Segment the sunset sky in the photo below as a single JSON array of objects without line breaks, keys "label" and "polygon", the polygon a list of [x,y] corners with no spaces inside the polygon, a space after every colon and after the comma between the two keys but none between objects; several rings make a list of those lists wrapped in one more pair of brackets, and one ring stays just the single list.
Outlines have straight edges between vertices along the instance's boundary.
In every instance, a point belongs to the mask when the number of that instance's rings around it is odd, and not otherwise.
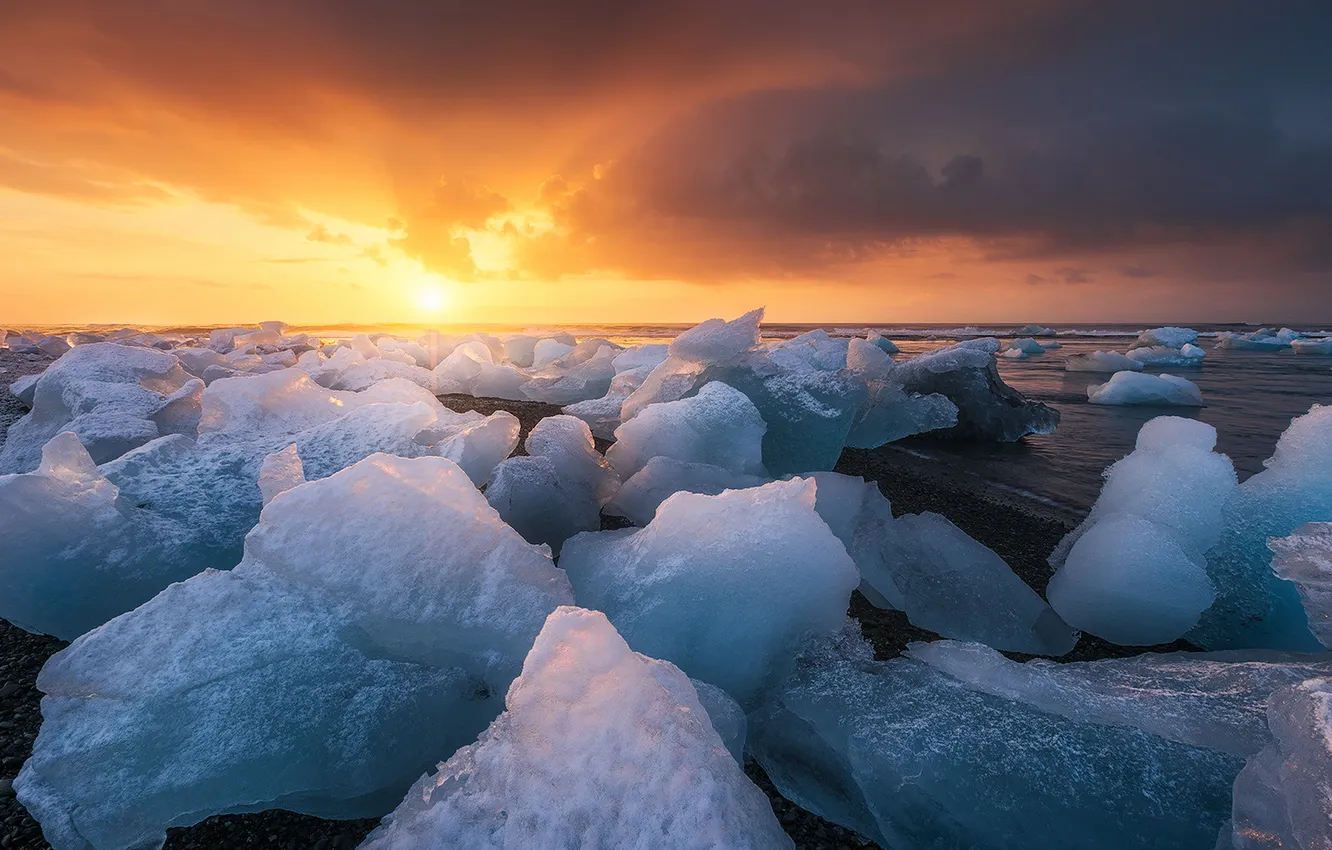
[{"label": "sunset sky", "polygon": [[0,4],[0,323],[420,322],[686,322],[767,305],[769,320],[799,322],[1332,321],[1332,4],[1324,2],[1066,2],[1059,0],[628,2],[337,0],[3,0]]}]

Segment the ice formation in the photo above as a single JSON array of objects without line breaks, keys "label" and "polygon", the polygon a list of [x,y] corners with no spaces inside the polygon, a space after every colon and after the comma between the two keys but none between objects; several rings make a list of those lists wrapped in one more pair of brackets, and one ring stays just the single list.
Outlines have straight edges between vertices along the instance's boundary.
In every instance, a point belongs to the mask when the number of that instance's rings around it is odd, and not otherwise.
[{"label": "ice formation", "polygon": [[1222,349],[1261,351],[1276,351],[1292,347],[1292,342],[1300,336],[1287,328],[1276,334],[1269,329],[1264,328],[1248,333],[1224,332],[1220,333],[1215,348]]},{"label": "ice formation", "polygon": [[1127,357],[1144,365],[1155,366],[1171,366],[1178,367],[1201,366],[1205,357],[1205,350],[1193,344],[1185,344],[1182,348],[1178,349],[1163,346],[1141,347],[1131,349],[1128,353]]},{"label": "ice formation", "polygon": [[1316,339],[1299,339],[1291,340],[1291,346],[1296,354],[1313,355],[1332,355],[1332,336]]},{"label": "ice formation", "polygon": [[1086,391],[1091,404],[1116,405],[1175,406],[1198,407],[1204,406],[1201,392],[1197,385],[1186,379],[1165,373],[1158,375],[1121,371],[1114,374],[1107,383],[1089,385]]},{"label": "ice formation", "polygon": [[1219,594],[1216,602],[1205,614],[1190,639],[1208,648],[1267,647],[1277,649],[1315,651],[1321,646],[1311,632],[1297,586],[1273,573],[1269,539],[1289,536],[1305,523],[1327,521],[1332,512],[1332,406],[1314,405],[1307,414],[1294,419],[1277,443],[1273,456],[1265,462],[1266,469],[1238,485],[1225,507],[1222,539],[1208,554],[1208,568]]},{"label": "ice formation", "polygon": [[1014,331],[1014,336],[1021,337],[1056,336],[1056,331],[1048,327],[1045,327],[1038,324],[1027,324]]},{"label": "ice formation", "polygon": [[1234,755],[1176,742],[1136,727],[1108,725],[1050,712],[1036,705],[983,692],[915,659],[876,660],[853,623],[840,634],[812,639],[781,689],[750,717],[748,747],[783,795],[809,811],[861,833],[888,848],[1075,848],[1111,850],[1212,847],[1230,810],[1230,787],[1243,762]]},{"label": "ice formation", "polygon": [[190,376],[171,353],[110,343],[98,343],[71,349],[47,369],[32,387],[31,412],[10,427],[0,454],[0,473],[30,472],[39,466],[43,444],[65,430],[77,434],[97,464],[109,461],[164,434],[192,434],[198,419],[202,382]]},{"label": "ice formation", "polygon": [[890,339],[875,331],[871,330],[866,334],[866,340],[890,355],[900,353],[900,348]]},{"label": "ice formation", "polygon": [[1029,355],[1037,355],[1045,352],[1045,348],[1033,338],[1027,337],[1012,340],[1005,344],[1005,351],[1017,351]]},{"label": "ice formation", "polygon": [[898,379],[903,390],[909,393],[926,396],[937,393],[948,398],[958,409],[956,426],[936,432],[945,437],[1013,442],[1028,434],[1053,433],[1059,419],[1059,412],[1045,405],[1029,401],[1002,381],[992,358],[999,345],[997,340],[985,338],[967,341],[926,353],[897,364]]},{"label": "ice formation", "polygon": [[1271,565],[1276,576],[1294,584],[1298,590],[1310,630],[1326,648],[1332,649],[1332,522],[1311,522],[1298,527],[1290,536],[1270,539],[1267,546],[1276,554]]},{"label": "ice formation", "polygon": [[159,847],[168,827],[192,824],[212,814],[282,808],[332,818],[377,816],[389,810],[432,760],[468,743],[500,712],[500,699],[549,613],[572,600],[565,575],[501,521],[460,468],[441,457],[409,460],[378,454],[326,479],[299,485],[271,502],[246,542],[243,563],[228,572],[208,571],[172,586],[139,608],[81,637],[47,663],[38,680],[43,698],[43,726],[15,788],[56,849]]},{"label": "ice formation", "polygon": [[1072,626],[1119,644],[1148,645],[1170,642],[1190,631],[1217,596],[1203,555],[1221,539],[1224,508],[1235,491],[1236,477],[1230,458],[1213,451],[1217,433],[1212,426],[1192,420],[1169,416],[1153,418],[1140,429],[1135,450],[1105,471],[1106,484],[1086,520],[1064,539],[1051,557],[1051,565],[1058,568],[1045,590],[1051,605]]},{"label": "ice formation", "polygon": [[745,394],[721,382],[712,382],[702,387],[696,395],[676,401],[653,404],[615,430],[616,442],[608,449],[606,458],[621,478],[627,480],[642,469],[652,457],[667,457],[681,461],[714,465],[735,473],[760,476],[764,474],[762,442],[767,426],[759,411]]},{"label": "ice formation", "polygon": [[1006,348],[996,353],[996,356],[1004,359],[1013,360],[1024,360],[1028,358],[1028,353],[1019,348]]},{"label": "ice formation", "polygon": [[813,477],[817,484],[816,510],[843,544],[861,574],[861,590],[876,605],[904,610],[912,624],[952,638],[978,641],[1006,650],[1058,656],[1073,648],[1077,636],[1041,598],[1022,581],[996,553],[974,540],[942,516],[929,513],[893,518],[890,504],[873,482],[834,473],[817,473]]},{"label": "ice formation", "polygon": [[957,424],[957,406],[945,396],[936,394],[921,396],[908,394],[902,389],[897,370],[887,354],[868,340],[850,339],[846,367],[864,382],[868,392],[865,402],[857,412],[844,444],[858,448],[874,448],[910,435],[950,428]]},{"label": "ice formation", "polygon": [[797,642],[806,631],[836,629],[844,619],[849,596],[859,580],[854,563],[815,511],[816,485],[812,480],[796,479],[712,496],[678,492],[662,503],[647,528],[585,533],[567,540],[559,564],[569,574],[579,604],[605,612],[634,650],[676,664],[692,677],[722,688],[749,709],[788,672]]},{"label": "ice formation", "polygon": [[1118,353],[1098,350],[1090,353],[1069,355],[1065,360],[1065,370],[1071,372],[1087,372],[1114,373],[1122,371],[1143,371],[1144,365],[1137,360]]},{"label": "ice formation", "polygon": [[612,344],[606,343],[595,347],[593,355],[584,359],[578,358],[579,351],[578,346],[566,357],[553,363],[544,371],[539,371],[529,380],[520,386],[520,391],[529,399],[557,405],[571,404],[605,396],[616,373],[613,362],[620,349]]},{"label": "ice formation", "polygon": [[663,456],[655,456],[623,484],[605,506],[606,514],[625,517],[636,525],[643,526],[651,522],[659,505],[676,492],[686,492],[710,495],[716,495],[726,490],[745,489],[763,484],[767,479],[761,476],[745,474],[712,464],[683,461]]},{"label": "ice formation", "polygon": [[266,505],[283,492],[305,482],[304,471],[295,443],[283,450],[266,455],[260,466],[258,484],[261,494],[262,504]]},{"label": "ice formation", "polygon": [[1175,349],[1180,349],[1186,344],[1195,344],[1198,339],[1198,332],[1192,329],[1177,327],[1163,327],[1141,332],[1130,348],[1151,347],[1160,346]]},{"label": "ice formation", "polygon": [[1232,829],[1218,846],[1229,846],[1239,850],[1268,850],[1273,847],[1294,850],[1325,850],[1332,845],[1332,678],[1314,678],[1277,691],[1268,704],[1267,715],[1273,741],[1246,764],[1234,783]]},{"label": "ice formation", "polygon": [[401,804],[361,846],[366,850],[433,850],[437,848],[623,848],[676,847],[761,850],[794,846],[781,828],[768,801],[728,753],[689,679],[675,665],[635,654],[601,613],[563,606],[550,615],[507,694],[505,711],[479,738],[415,784]]},{"label": "ice formation", "polygon": [[549,544],[557,553],[565,540],[579,532],[599,529],[601,508],[618,490],[620,481],[607,462],[596,450],[587,424],[573,416],[561,415],[542,419],[530,432],[525,442],[527,455],[507,459],[497,466],[486,490],[486,497],[492,507],[529,542]]}]

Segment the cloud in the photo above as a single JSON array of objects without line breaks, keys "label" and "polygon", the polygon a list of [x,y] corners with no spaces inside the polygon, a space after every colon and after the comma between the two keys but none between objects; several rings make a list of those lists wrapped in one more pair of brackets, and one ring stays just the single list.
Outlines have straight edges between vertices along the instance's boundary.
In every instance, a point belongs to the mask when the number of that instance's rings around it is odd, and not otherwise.
[{"label": "cloud", "polygon": [[324,224],[317,224],[305,237],[307,241],[336,246],[351,246],[354,242],[348,234],[332,232]]}]

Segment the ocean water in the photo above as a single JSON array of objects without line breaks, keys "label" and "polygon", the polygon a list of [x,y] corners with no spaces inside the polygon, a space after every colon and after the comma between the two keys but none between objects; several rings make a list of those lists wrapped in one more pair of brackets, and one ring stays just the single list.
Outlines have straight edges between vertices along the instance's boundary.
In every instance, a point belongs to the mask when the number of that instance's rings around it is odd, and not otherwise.
[{"label": "ocean water", "polygon": [[[1150,373],[1168,372],[1188,378],[1201,388],[1206,406],[1201,409],[1102,406],[1087,403],[1086,388],[1109,376],[1063,371],[1065,356],[1099,350],[1124,352],[1141,330],[1162,324],[1147,324],[1055,326],[1061,348],[1022,361],[998,360],[1002,378],[1029,397],[1059,409],[1062,419],[1055,434],[1030,436],[1015,444],[967,444],[921,437],[907,439],[887,448],[945,465],[962,474],[976,476],[1010,492],[1077,514],[1089,508],[1099,493],[1103,469],[1132,450],[1138,428],[1149,419],[1165,414],[1197,418],[1218,428],[1218,450],[1232,457],[1241,480],[1261,470],[1291,418],[1306,413],[1313,404],[1332,404],[1332,356],[1296,355],[1292,351],[1258,352],[1213,349],[1219,331],[1255,331],[1254,325],[1194,325],[1208,354],[1202,367],[1147,368]],[[764,339],[780,340],[820,327],[836,335],[861,335],[871,326],[895,341],[902,351],[897,360],[982,334],[1012,339],[1014,326],[977,326],[915,325],[894,327],[841,323],[824,325],[764,324]],[[624,344],[668,341],[688,325],[559,325],[580,338],[599,336]],[[364,326],[327,325],[292,327],[289,332],[307,332],[330,340],[362,332],[383,332],[411,338],[427,330],[425,325]],[[500,334],[534,329],[529,326],[439,327],[448,333],[480,330]],[[207,332],[207,327],[145,328],[162,334]],[[1312,336],[1332,333],[1328,327],[1289,325]],[[92,328],[43,328],[48,334]]]}]

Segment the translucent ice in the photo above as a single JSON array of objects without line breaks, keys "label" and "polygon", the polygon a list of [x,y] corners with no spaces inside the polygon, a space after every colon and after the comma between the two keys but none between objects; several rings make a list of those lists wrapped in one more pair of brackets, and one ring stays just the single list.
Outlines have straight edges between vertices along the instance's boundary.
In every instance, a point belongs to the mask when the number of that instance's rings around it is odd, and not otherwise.
[{"label": "translucent ice", "polygon": [[900,353],[899,347],[891,340],[875,331],[871,330],[866,334],[866,340],[890,355]]},{"label": "translucent ice", "polygon": [[998,352],[996,356],[1006,359],[1013,360],[1024,360],[1028,358],[1028,353],[1020,348],[1006,348]]},{"label": "translucent ice", "polygon": [[1224,508],[1234,493],[1236,477],[1230,459],[1213,451],[1217,433],[1211,425],[1177,417],[1157,417],[1141,427],[1135,451],[1109,468],[1101,495],[1083,523],[1063,540],[1050,559],[1058,569],[1045,591],[1052,606],[1069,624],[1116,643],[1136,645],[1163,644],[1186,634],[1216,598],[1216,588],[1208,574],[1204,553],[1221,538]]},{"label": "translucent ice", "polygon": [[550,364],[573,351],[574,345],[564,343],[554,339],[542,339],[535,344],[533,352],[533,361],[531,365],[536,368],[541,368]]},{"label": "translucent ice", "polygon": [[604,458],[595,449],[591,433],[586,423],[572,416],[561,415],[542,419],[530,432],[525,442],[527,455],[510,458],[497,465],[485,494],[492,507],[529,542],[549,544],[557,553],[564,541],[575,533],[599,529],[601,508],[619,487],[620,481]]},{"label": "translucent ice", "polygon": [[1006,350],[1014,350],[1022,352],[1028,355],[1035,355],[1044,353],[1045,348],[1032,337],[1014,339],[1005,345]]},{"label": "translucent ice", "polygon": [[1271,567],[1276,576],[1293,583],[1298,590],[1310,629],[1325,647],[1332,648],[1332,522],[1312,522],[1298,527],[1290,536],[1270,539],[1267,544],[1275,554]]},{"label": "translucent ice", "polygon": [[15,789],[56,849],[160,847],[168,827],[193,824],[212,814],[284,808],[330,818],[367,817],[387,812],[433,759],[471,741],[500,710],[500,699],[549,612],[571,601],[566,580],[547,558],[502,522],[459,468],[439,457],[408,460],[378,454],[332,477],[298,486],[271,502],[246,542],[245,560],[232,572],[209,571],[172,586],[144,605],[78,639],[49,661],[39,677],[45,722]]},{"label": "translucent ice", "polygon": [[267,455],[260,464],[258,483],[264,505],[283,492],[305,482],[304,471],[298,452],[297,447],[294,443],[283,450]]},{"label": "translucent ice", "polygon": [[667,358],[669,345],[653,343],[630,347],[619,352],[613,360],[613,364],[618,373],[644,368],[652,369],[659,365]]},{"label": "translucent ice", "polygon": [[748,746],[783,795],[809,811],[857,831],[888,848],[1120,849],[1211,848],[1230,807],[1230,786],[1243,761],[1237,757],[1168,740],[1141,729],[1085,722],[974,689],[919,661],[902,658],[880,663],[853,625],[834,639],[814,639],[774,698],[750,716]]},{"label": "translucent ice", "polygon": [[1183,378],[1168,374],[1153,375],[1123,371],[1114,374],[1108,382],[1101,384],[1093,384],[1087,387],[1088,398],[1091,404],[1124,405],[1177,406],[1203,407],[1202,395],[1197,385]]},{"label": "translucent ice", "polygon": [[1131,347],[1134,348],[1160,346],[1176,349],[1182,348],[1184,344],[1196,343],[1198,336],[1197,331],[1188,328],[1174,327],[1163,327],[1141,332]]},{"label": "translucent ice", "polygon": [[746,777],[724,747],[688,678],[675,666],[634,653],[601,613],[562,607],[550,616],[507,695],[505,712],[471,745],[460,750],[435,773],[419,780],[403,802],[361,846],[367,850],[432,850],[440,848],[676,847],[761,850],[793,846],[775,818],[768,800]]},{"label": "translucent ice", "polygon": [[777,684],[789,669],[796,644],[806,631],[836,629],[844,619],[849,595],[860,579],[845,549],[815,512],[816,485],[810,480],[799,479],[711,496],[679,492],[662,503],[647,528],[579,534],[566,542],[561,559],[581,605],[604,611],[632,648],[678,665],[691,676],[723,688],[746,707],[752,707],[765,689]]},{"label": "translucent ice", "polygon": [[563,408],[563,412],[575,416],[587,422],[595,437],[613,441],[615,429],[621,424],[621,411],[624,403],[649,375],[654,367],[650,366],[641,366],[627,369],[616,374],[603,397],[577,402]]},{"label": "translucent ice", "polygon": [[603,397],[608,391],[612,380],[616,374],[613,361],[620,350],[608,344],[599,347],[592,356],[577,362],[558,361],[538,372],[529,380],[521,385],[520,390],[526,398],[547,403],[561,405]]},{"label": "translucent ice", "polygon": [[1116,352],[1096,351],[1089,353],[1071,355],[1065,359],[1065,370],[1072,372],[1089,372],[1112,373],[1123,371],[1142,371],[1144,367],[1141,362]]},{"label": "translucent ice", "polygon": [[0,473],[30,472],[39,465],[43,445],[57,434],[68,430],[77,434],[97,463],[106,462],[165,433],[193,433],[203,384],[184,370],[173,354],[107,342],[73,348],[44,371],[34,386],[30,412],[10,427],[0,454]]},{"label": "translucent ice", "polygon": [[626,481],[605,506],[606,513],[627,518],[636,525],[643,526],[651,522],[659,505],[667,498],[677,492],[685,492],[715,495],[727,490],[759,486],[768,480],[760,476],[748,475],[710,464],[689,462],[662,456],[652,458],[637,472]]},{"label": "translucent ice", "polygon": [[715,364],[734,362],[759,343],[760,325],[765,311],[761,307],[729,322],[716,318],[710,319],[678,335],[669,345],[669,355],[685,361]]},{"label": "translucent ice", "polygon": [[1319,355],[1332,355],[1332,336],[1318,339],[1299,339],[1291,341],[1291,346],[1296,354]]},{"label": "translucent ice", "polygon": [[1179,349],[1162,346],[1140,347],[1131,349],[1128,353],[1127,357],[1144,365],[1159,366],[1201,366],[1205,356],[1205,351],[1196,345],[1186,344]]},{"label": "translucent ice", "polygon": [[31,408],[34,399],[37,383],[41,376],[41,372],[21,377],[10,385],[10,391],[24,406]]},{"label": "translucent ice", "polygon": [[1274,741],[1248,762],[1234,783],[1233,828],[1225,845],[1240,850],[1270,850],[1277,847],[1292,850],[1326,850],[1332,846],[1332,678],[1315,678],[1282,689],[1272,696],[1266,714]]},{"label": "translucent ice", "polygon": [[643,468],[651,458],[662,456],[693,463],[706,463],[745,475],[764,475],[762,440],[767,427],[757,408],[745,394],[719,381],[702,386],[697,395],[676,401],[651,405],[615,430],[616,442],[608,449],[606,458],[621,478],[626,480]]},{"label": "translucent ice", "polygon": [[923,396],[910,395],[902,390],[893,362],[880,348],[865,340],[850,339],[847,354],[847,368],[864,382],[868,392],[866,401],[857,412],[852,427],[845,440],[847,447],[874,448],[910,435],[953,427],[957,422],[957,407],[946,397],[938,394]]},{"label": "translucent ice", "polygon": [[1248,333],[1224,332],[1218,334],[1218,339],[1215,348],[1222,349],[1261,351],[1277,351],[1292,347],[1292,337],[1275,334],[1268,328]]}]

